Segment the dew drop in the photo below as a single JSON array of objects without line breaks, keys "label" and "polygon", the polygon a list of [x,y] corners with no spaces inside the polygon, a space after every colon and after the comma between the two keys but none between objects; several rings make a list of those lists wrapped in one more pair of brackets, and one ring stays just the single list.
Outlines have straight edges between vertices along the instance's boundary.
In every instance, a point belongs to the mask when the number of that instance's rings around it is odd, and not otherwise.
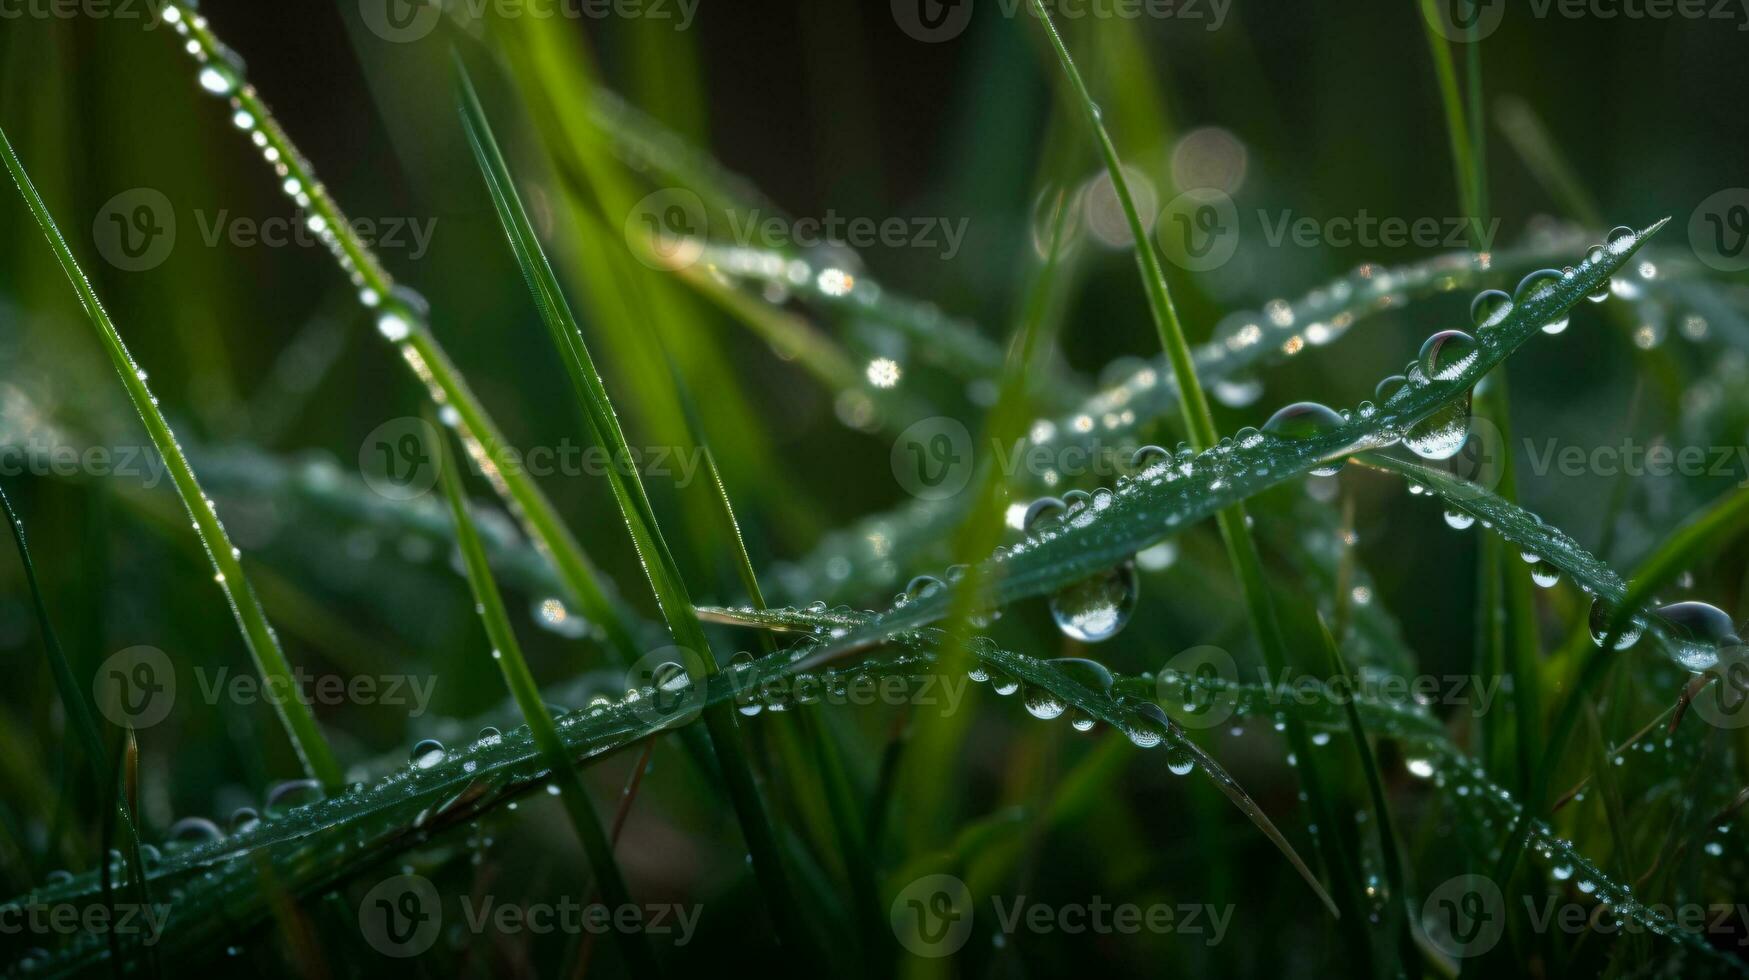
[{"label": "dew drop", "polygon": [[435,739],[423,739],[414,746],[410,755],[410,762],[416,767],[422,769],[429,769],[440,763],[444,758],[446,753],[443,744]]},{"label": "dew drop", "polygon": [[1027,711],[1035,717],[1044,720],[1054,719],[1063,714],[1067,707],[1066,703],[1052,691],[1034,684],[1025,684],[1023,688],[1023,703]]},{"label": "dew drop", "polygon": [[1502,290],[1492,289],[1480,292],[1473,298],[1470,309],[1471,324],[1478,328],[1493,326],[1505,318],[1512,308],[1512,298]]},{"label": "dew drop", "polygon": [[1413,452],[1426,459],[1445,460],[1457,455],[1468,439],[1470,416],[1470,397],[1468,393],[1443,404],[1431,414],[1412,425],[1405,434],[1403,441]]},{"label": "dew drop", "polygon": [[1444,512],[1445,523],[1450,527],[1457,530],[1466,530],[1474,525],[1476,518],[1468,513],[1452,508],[1447,508]]},{"label": "dew drop", "polygon": [[1558,568],[1546,561],[1539,561],[1531,567],[1530,575],[1534,583],[1541,588],[1551,588],[1559,582],[1561,574]]},{"label": "dew drop", "polygon": [[254,830],[260,823],[260,815],[254,808],[245,806],[239,808],[232,813],[229,822],[232,834],[243,834]]},{"label": "dew drop", "polygon": [[229,95],[235,87],[236,83],[235,78],[231,73],[215,64],[208,64],[201,69],[198,75],[198,81],[202,89],[212,94],[219,95]]},{"label": "dew drop", "polygon": [[320,784],[312,779],[295,779],[280,782],[271,787],[266,797],[265,806],[269,814],[280,812],[315,802],[322,798]]},{"label": "dew drop", "polygon": [[1139,585],[1133,561],[1126,561],[1109,570],[1100,572],[1060,590],[1051,597],[1049,605],[1053,617],[1060,630],[1068,637],[1086,643],[1095,643],[1113,638],[1127,624],[1139,601]]},{"label": "dew drop", "polygon": [[219,840],[224,836],[220,828],[212,821],[203,817],[186,817],[175,822],[168,830],[166,841],[173,846],[191,846]]},{"label": "dew drop", "polygon": [[1704,602],[1686,601],[1663,606],[1656,611],[1658,616],[1667,621],[1678,658],[1685,667],[1696,672],[1705,671],[1717,665],[1721,648],[1743,644],[1730,617],[1720,609]]},{"label": "dew drop", "polygon": [[1434,334],[1426,340],[1420,350],[1418,360],[1424,374],[1430,379],[1443,381],[1458,378],[1476,359],[1479,352],[1477,341],[1468,333],[1458,330],[1445,330]]},{"label": "dew drop", "polygon": [[[1340,427],[1342,423],[1342,417],[1326,406],[1316,402],[1296,402],[1283,407],[1273,414],[1263,426],[1263,431],[1287,440],[1301,440],[1310,439]],[[1347,461],[1342,459],[1310,470],[1313,475],[1328,476],[1336,474]]]},{"label": "dew drop", "polygon": [[[1600,596],[1593,600],[1588,616],[1588,625],[1594,643],[1600,646],[1605,642],[1615,608]],[[1633,646],[1643,634],[1643,624],[1636,619],[1630,619],[1623,627],[1616,641],[1614,649],[1623,650]]]},{"label": "dew drop", "polygon": [[[1563,273],[1552,269],[1540,269],[1527,274],[1520,282],[1516,288],[1513,301],[1516,305],[1539,299],[1553,290],[1565,277]],[[1563,332],[1569,324],[1569,317],[1563,314],[1559,318],[1543,324],[1541,328],[1543,332],[1551,335]]]},{"label": "dew drop", "polygon": [[1166,760],[1168,769],[1173,775],[1183,776],[1189,774],[1195,767],[1195,757],[1190,748],[1181,741],[1176,741],[1167,749]]}]

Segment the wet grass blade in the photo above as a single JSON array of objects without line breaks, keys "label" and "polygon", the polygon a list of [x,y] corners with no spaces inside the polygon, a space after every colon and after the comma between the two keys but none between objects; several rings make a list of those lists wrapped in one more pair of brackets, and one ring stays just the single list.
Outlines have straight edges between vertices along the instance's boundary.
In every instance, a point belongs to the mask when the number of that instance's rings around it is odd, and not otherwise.
[{"label": "wet grass blade", "polygon": [[[296,690],[290,667],[242,569],[239,551],[234,548],[209,498],[205,495],[146,383],[146,372],[136,364],[5,135],[0,130],[0,156],[78,296],[153,443],[162,458],[214,568],[216,580],[227,599],[261,677],[271,690]],[[340,769],[307,704],[296,698],[273,698],[274,708],[308,776],[331,790],[342,785]]]},{"label": "wet grass blade", "polygon": [[215,71],[229,88],[236,120],[247,120],[249,130],[281,170],[282,190],[320,226],[342,272],[356,279],[359,304],[375,316],[379,332],[393,344],[434,403],[454,408],[471,457],[488,475],[494,489],[546,553],[582,614],[604,631],[613,650],[627,663],[639,655],[633,624],[548,499],[531,478],[518,455],[433,334],[422,303],[410,300],[360,235],[261,97],[236,67],[229,49],[210,29],[206,21],[191,5],[166,0],[159,9],[162,20],[173,25],[195,63]]},{"label": "wet grass blade", "polygon": [[[634,459],[582,335],[525,212],[466,71],[459,58],[454,62],[458,104],[466,132],[510,245],[585,412],[583,420],[592,443],[618,462]],[[720,703],[703,707],[705,721],[760,884],[778,930],[793,955],[808,956],[812,945],[799,918],[773,830],[744,749],[732,705]],[[697,686],[720,669],[657,523],[639,475],[631,465],[604,467],[615,499],[669,630],[685,657],[698,662],[685,664],[690,684]]]},{"label": "wet grass blade", "polygon": [[[1176,377],[1182,421],[1194,448],[1209,449],[1219,438],[1206,396],[1197,377],[1194,358],[1171,297],[1160,260],[1135,205],[1123,168],[1097,107],[1042,0],[1033,0],[1033,7],[1047,33],[1058,60],[1084,110],[1134,242],[1134,248],[1152,320]],[[1215,515],[1241,588],[1253,632],[1273,673],[1287,667],[1288,649],[1243,505],[1234,501]],[[1300,777],[1311,804],[1325,827],[1334,828],[1329,810],[1331,795],[1320,783],[1308,735],[1298,722],[1290,719],[1288,736],[1295,753],[1302,761]],[[1349,864],[1328,854],[1326,864],[1335,881],[1347,913],[1343,930],[1356,954],[1364,960],[1369,952],[1358,910],[1353,901],[1354,883],[1346,880]],[[1320,844],[1332,838],[1320,835]]]},{"label": "wet grass blade", "polygon": [[[446,440],[441,440],[440,465],[441,484],[455,524],[458,545],[481,620],[493,648],[493,656],[531,732],[531,736],[546,759],[573,826],[586,853],[601,892],[610,908],[631,908],[627,886],[613,854],[613,848],[558,733],[521,650],[488,563],[485,551],[467,506],[459,468]],[[638,976],[656,976],[654,958],[642,931],[615,929],[628,964]]]}]

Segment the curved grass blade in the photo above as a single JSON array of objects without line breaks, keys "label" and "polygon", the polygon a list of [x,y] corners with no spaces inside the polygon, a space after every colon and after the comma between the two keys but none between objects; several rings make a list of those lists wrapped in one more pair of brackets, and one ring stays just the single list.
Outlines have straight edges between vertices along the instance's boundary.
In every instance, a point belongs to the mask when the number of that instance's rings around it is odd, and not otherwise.
[{"label": "curved grass blade", "polygon": [[[441,442],[439,460],[442,489],[449,505],[465,570],[483,625],[494,649],[492,654],[530,730],[531,737],[548,764],[574,828],[585,851],[603,896],[612,908],[630,907],[629,893],[609,841],[580,778],[571,765],[512,628],[501,595],[493,579],[486,554],[467,507],[460,474],[446,440]],[[614,930],[629,965],[637,976],[657,976],[654,958],[642,933],[636,930]]]},{"label": "curved grass blade", "polygon": [[181,0],[163,0],[158,14],[185,42],[187,51],[202,69],[202,80],[225,92],[234,112],[233,121],[259,141],[287,195],[311,216],[312,224],[358,290],[359,304],[376,314],[378,331],[394,345],[436,405],[454,408],[470,459],[485,473],[497,493],[553,562],[582,614],[605,631],[610,645],[627,663],[639,655],[634,629],[606,582],[523,466],[509,443],[433,334],[422,302],[396,283],[364,241],[250,83],[245,82],[229,48],[211,31],[204,16]]},{"label": "curved grass blade", "polygon": [[[616,462],[634,459],[586,344],[524,210],[460,57],[454,61],[458,104],[463,124],[508,240],[585,412],[583,420],[592,442]],[[727,704],[705,707],[704,718],[760,882],[781,935],[794,954],[808,956],[812,944],[798,919],[779,849],[742,743],[733,711]],[[697,663],[684,665],[693,686],[719,669],[635,468],[612,465],[603,468],[672,637]]]},{"label": "curved grass blade", "polygon": [[[0,130],[0,156],[78,296],[153,443],[164,462],[214,568],[215,578],[227,599],[262,679],[274,690],[294,690],[290,667],[241,567],[240,552],[232,544],[209,498],[205,495],[147,385],[146,374],[133,359],[5,135]],[[308,706],[297,698],[274,698],[272,704],[309,777],[331,790],[342,784],[340,769]]]},{"label": "curved grass blade", "polygon": [[[1417,379],[1371,411],[1353,410],[1337,425],[1305,439],[1285,440],[1264,435],[1171,461],[1158,461],[1113,490],[1097,493],[1087,505],[987,559],[993,601],[999,605],[1047,593],[1115,565],[1163,537],[1329,461],[1392,445],[1414,424],[1453,399],[1464,397],[1477,381],[1553,320],[1561,317],[1591,291],[1600,289],[1662,222],[1583,259],[1572,276],[1516,304],[1479,333],[1476,357],[1462,370],[1445,380]],[[893,633],[922,626],[944,616],[957,591],[952,585],[888,610],[811,655],[810,668],[864,648]]]}]

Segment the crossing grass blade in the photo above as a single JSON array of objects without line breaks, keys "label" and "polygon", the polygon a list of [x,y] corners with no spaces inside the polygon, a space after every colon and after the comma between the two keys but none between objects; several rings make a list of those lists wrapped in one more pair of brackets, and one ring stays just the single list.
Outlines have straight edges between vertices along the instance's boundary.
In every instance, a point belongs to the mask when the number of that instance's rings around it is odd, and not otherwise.
[{"label": "crossing grass blade", "polygon": [[[445,438],[440,440],[440,481],[455,524],[457,542],[482,623],[493,648],[492,653],[540,751],[546,759],[574,829],[587,856],[603,898],[613,908],[630,908],[629,891],[613,854],[613,848],[557,731],[517,640],[466,501],[459,468]],[[654,957],[642,931],[614,929],[629,967],[639,976],[658,976]]]},{"label": "crossing grass blade", "polygon": [[[209,498],[204,493],[147,384],[145,371],[135,362],[4,133],[0,129],[0,156],[79,298],[177,490],[215,570],[215,579],[226,597],[262,680],[274,690],[296,690],[289,664],[241,566],[240,551],[234,548]],[[274,708],[307,775],[332,791],[342,783],[339,766],[306,703],[298,698],[274,698]]]},{"label": "crossing grass blade", "polygon": [[[691,685],[701,684],[720,669],[660,530],[639,474],[628,462],[634,458],[581,332],[525,212],[464,65],[457,56],[454,62],[456,94],[463,124],[507,238],[584,411],[582,420],[592,444],[624,464],[604,467],[610,486],[670,633],[692,663],[685,664]],[[704,719],[770,912],[781,936],[793,955],[811,957],[812,945],[797,914],[784,863],[730,704],[704,706]]]}]

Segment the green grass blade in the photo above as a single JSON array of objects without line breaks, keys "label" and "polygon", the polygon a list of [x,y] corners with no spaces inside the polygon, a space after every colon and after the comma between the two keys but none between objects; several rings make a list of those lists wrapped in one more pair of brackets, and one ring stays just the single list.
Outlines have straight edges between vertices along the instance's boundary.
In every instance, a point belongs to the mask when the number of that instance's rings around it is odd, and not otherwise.
[{"label": "green grass blade", "polygon": [[402,297],[400,288],[363,239],[257,92],[233,66],[228,47],[210,30],[204,17],[188,4],[166,0],[159,11],[165,21],[172,24],[197,64],[214,69],[231,85],[229,97],[238,118],[244,118],[283,171],[283,188],[295,203],[320,222],[341,270],[357,282],[359,303],[376,315],[379,332],[397,346],[400,355],[435,402],[455,409],[471,458],[488,474],[491,484],[556,566],[580,612],[605,632],[612,648],[628,663],[640,654],[631,621],[603,585],[603,579],[558,515],[557,510],[530,477],[517,454],[433,334],[423,309]]},{"label": "green grass blade", "polygon": [[[455,63],[458,102],[464,126],[509,242],[586,413],[583,420],[593,443],[615,460],[632,460],[624,433],[580,331],[523,208],[467,74],[458,57]],[[704,709],[704,718],[759,879],[781,936],[794,955],[807,956],[813,946],[800,922],[773,830],[754,778],[730,704],[716,704]],[[607,466],[605,472],[669,630],[680,647],[699,660],[696,669],[707,677],[720,669],[660,531],[640,477],[634,467]],[[691,683],[698,684],[706,678],[693,676]]]},{"label": "green grass blade", "polygon": [[[243,571],[238,550],[233,547],[209,498],[205,495],[146,383],[146,372],[136,364],[5,135],[0,130],[0,152],[13,179],[78,296],[174,484],[215,569],[215,578],[226,597],[263,681],[276,690],[295,690],[289,665]],[[307,704],[296,698],[273,698],[275,710],[308,775],[332,791],[342,783],[340,769]]]},{"label": "green grass blade", "polygon": [[[1050,592],[1119,563],[1154,542],[1329,460],[1392,445],[1412,424],[1466,393],[1488,372],[1541,331],[1541,325],[1563,316],[1590,291],[1600,288],[1664,222],[1659,222],[1638,235],[1579,263],[1573,276],[1514,306],[1500,320],[1480,332],[1478,353],[1468,367],[1448,380],[1409,385],[1370,413],[1355,411],[1343,423],[1309,438],[1293,440],[1264,438],[1249,447],[1236,444],[1224,451],[1207,451],[1173,465],[1157,463],[1071,519],[1051,525],[988,558],[998,605]],[[812,666],[840,657],[898,632],[938,620],[948,612],[958,590],[951,586],[881,614],[870,624],[830,643],[811,656]]]},{"label": "green grass blade", "polygon": [[[523,655],[489,566],[481,540],[467,506],[459,469],[445,439],[440,452],[440,474],[443,491],[450,508],[467,577],[497,664],[530,730],[531,736],[550,766],[552,776],[607,903],[614,908],[630,907],[629,893],[605,831],[568,754]],[[622,951],[636,976],[656,976],[655,960],[644,935],[640,931],[615,929]]]}]

